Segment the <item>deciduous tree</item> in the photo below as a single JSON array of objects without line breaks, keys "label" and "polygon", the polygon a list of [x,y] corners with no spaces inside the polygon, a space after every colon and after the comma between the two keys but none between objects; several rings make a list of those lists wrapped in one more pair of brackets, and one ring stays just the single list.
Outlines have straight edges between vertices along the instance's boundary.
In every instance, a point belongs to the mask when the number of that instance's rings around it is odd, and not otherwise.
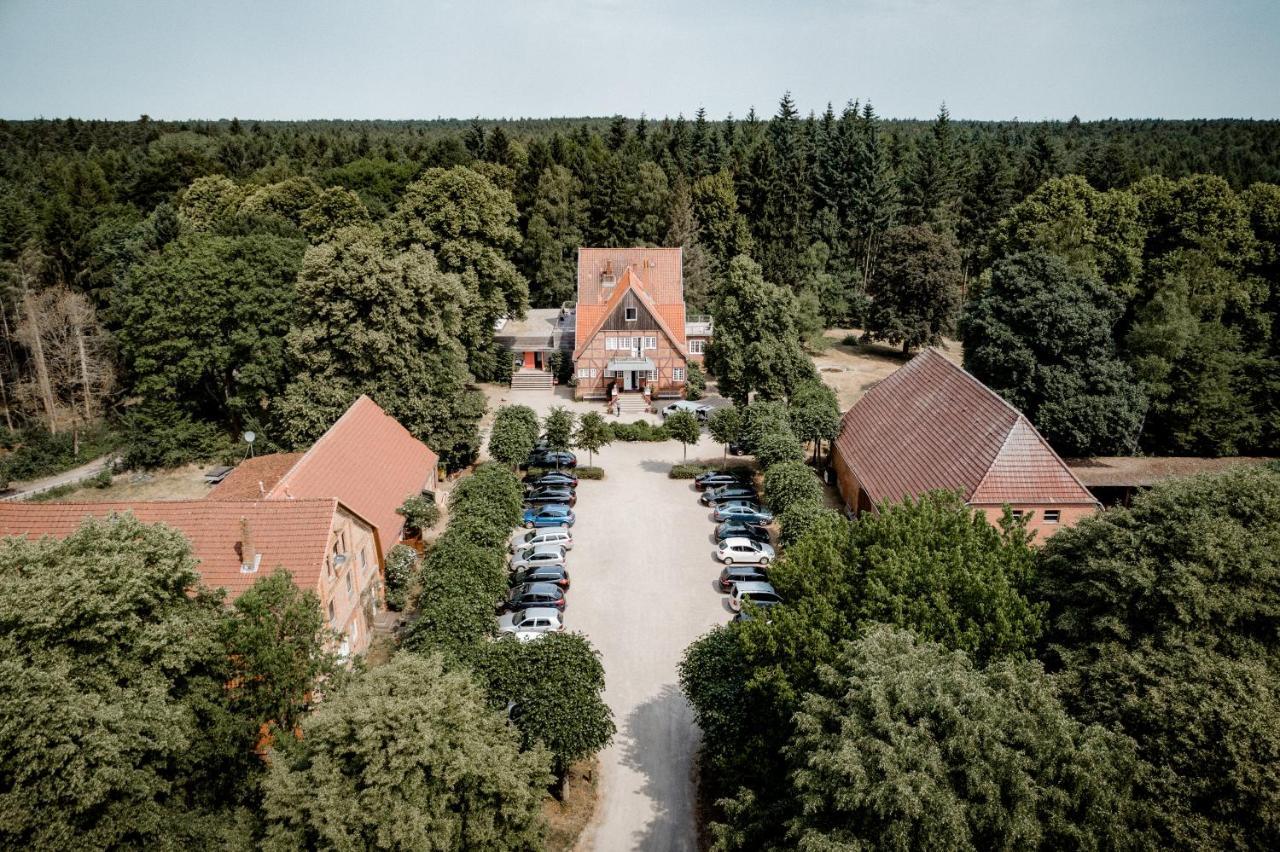
[{"label": "deciduous tree", "polygon": [[889,230],[884,235],[875,273],[870,279],[868,290],[871,302],[866,322],[865,339],[901,344],[905,354],[918,347],[940,343],[944,334],[951,332],[959,308],[962,279],[960,255],[953,241],[926,226],[906,226]]},{"label": "deciduous tree", "polygon": [[593,454],[612,442],[612,433],[605,419],[597,412],[587,412],[579,418],[578,427],[574,437],[574,447],[588,451],[589,456],[588,465],[593,464]]},{"label": "deciduous tree", "polygon": [[678,411],[667,417],[664,424],[671,436],[682,444],[683,458],[687,460],[687,446],[697,443],[701,435],[701,425],[697,419],[690,411]]}]

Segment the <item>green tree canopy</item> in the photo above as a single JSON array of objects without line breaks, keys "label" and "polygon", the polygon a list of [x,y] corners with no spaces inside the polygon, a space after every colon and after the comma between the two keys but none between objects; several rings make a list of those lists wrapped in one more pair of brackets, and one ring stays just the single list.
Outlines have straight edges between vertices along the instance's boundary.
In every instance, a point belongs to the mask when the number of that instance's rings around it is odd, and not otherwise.
[{"label": "green tree canopy", "polygon": [[989,285],[970,305],[961,326],[966,369],[1024,413],[1063,455],[1124,454],[1132,452],[1147,404],[1128,366],[1118,358],[1110,330],[1124,309],[1097,277],[1077,272],[1058,256],[1036,251],[1008,258],[995,265]]},{"label": "green tree canopy", "polygon": [[612,442],[612,432],[604,418],[597,412],[587,412],[580,417],[577,430],[574,435],[573,444],[576,448],[586,450],[589,455],[588,463],[593,464],[593,454]]},{"label": "green tree canopy", "polygon": [[725,446],[725,452],[727,456],[728,444],[735,442],[739,439],[739,433],[742,426],[742,410],[736,406],[729,406],[715,409],[708,418],[708,431],[715,440]]},{"label": "green tree canopy", "polygon": [[288,378],[285,337],[295,317],[296,301],[293,285],[305,247],[301,241],[269,236],[223,237],[204,234],[181,237],[131,268],[123,285],[112,293],[111,320],[131,390],[149,400],[172,402],[197,419],[216,423],[231,431],[258,420],[281,393]]},{"label": "green tree canopy", "polygon": [[298,281],[299,311],[304,320],[288,334],[289,352],[298,369],[278,412],[286,441],[296,446],[307,445],[322,433],[360,393],[366,393],[410,431],[454,465],[467,462],[477,450],[476,425],[484,407],[483,396],[472,387],[458,338],[462,325],[464,295],[457,276],[441,272],[430,253],[417,246],[400,251],[389,248],[379,231],[367,227],[341,230],[333,241],[308,249]]},{"label": "green tree canopy", "polygon": [[870,279],[868,288],[871,304],[867,317],[865,338],[902,345],[904,353],[920,347],[940,343],[944,334],[951,332],[960,304],[962,277],[960,255],[953,240],[925,226],[904,226],[892,229],[885,233],[876,270]]},{"label": "green tree canopy", "polygon": [[1131,742],[1098,726],[1085,726],[1068,716],[1038,665],[1027,662],[1000,662],[980,671],[960,652],[917,640],[910,632],[879,625],[845,647],[831,666],[821,668],[819,689],[804,698],[796,720],[797,733],[787,749],[799,813],[789,822],[789,838],[799,849],[994,849],[1080,850],[1142,846],[1135,834],[1138,819],[1130,788],[1135,761]]},{"label": "green tree canopy", "polygon": [[489,435],[488,452],[494,458],[503,463],[514,467],[524,462],[533,450],[538,438],[538,423],[536,415],[528,406],[509,405],[500,407],[497,412]]},{"label": "green tree canopy", "polygon": [[667,417],[664,423],[665,427],[673,438],[681,443],[684,456],[687,460],[687,449],[689,445],[697,443],[701,436],[701,425],[695,416],[690,412],[681,410]]},{"label": "green tree canopy", "polygon": [[485,645],[473,666],[495,709],[504,709],[513,704],[510,715],[523,735],[523,748],[530,749],[541,743],[551,751],[553,770],[562,780],[573,762],[594,753],[608,744],[616,730],[609,707],[603,702],[604,672],[598,655],[584,635],[576,633],[559,633],[544,636],[533,642],[520,642],[510,637]]},{"label": "green tree canopy", "polygon": [[543,433],[549,448],[556,451],[566,451],[571,447],[576,416],[562,406],[553,406],[543,421]]},{"label": "green tree canopy", "polygon": [[715,335],[707,348],[706,365],[717,378],[720,392],[744,406],[754,391],[767,399],[783,399],[801,382],[814,374],[813,366],[802,351],[796,321],[795,297],[785,288],[765,281],[758,265],[745,255],[732,259],[726,274],[717,280],[712,291],[712,312],[715,322]]},{"label": "green tree canopy", "polygon": [[766,469],[764,479],[765,496],[776,515],[781,515],[791,506],[798,503],[813,502],[820,503],[823,495],[822,486],[814,471],[802,462],[790,461],[776,464]]},{"label": "green tree canopy", "polygon": [[460,335],[473,373],[482,378],[492,377],[501,356],[491,333],[498,318],[523,316],[529,297],[528,283],[509,258],[520,244],[516,207],[510,193],[471,168],[429,168],[420,179],[406,188],[388,228],[401,248],[420,246],[434,253],[442,271],[458,274],[462,284]]},{"label": "green tree canopy", "polygon": [[508,727],[502,715],[487,708],[483,691],[466,673],[446,671],[440,658],[401,654],[385,665],[370,671],[324,702],[303,723],[302,737],[274,753],[263,802],[269,825],[265,847],[279,850],[316,847],[365,848],[528,850],[542,842],[540,811],[543,791],[550,780],[548,753],[539,748],[521,752],[517,732]]}]

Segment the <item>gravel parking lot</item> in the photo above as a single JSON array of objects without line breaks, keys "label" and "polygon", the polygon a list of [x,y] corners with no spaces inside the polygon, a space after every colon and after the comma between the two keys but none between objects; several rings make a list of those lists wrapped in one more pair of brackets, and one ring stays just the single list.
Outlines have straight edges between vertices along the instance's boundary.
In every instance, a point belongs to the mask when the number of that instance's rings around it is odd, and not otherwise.
[{"label": "gravel parking lot", "polygon": [[[713,556],[713,523],[689,482],[668,479],[669,466],[683,458],[679,443],[615,443],[596,456],[608,479],[579,484],[574,549],[568,559],[573,581],[566,617],[567,629],[585,632],[601,654],[606,674],[606,700],[614,712],[618,730],[614,743],[600,755],[600,798],[594,818],[577,845],[579,850],[696,850],[692,769],[700,735],[677,682],[676,667],[685,648],[697,637],[731,616],[714,586],[720,568]],[[718,458],[721,448],[704,435],[702,443],[689,447],[689,458]]]}]

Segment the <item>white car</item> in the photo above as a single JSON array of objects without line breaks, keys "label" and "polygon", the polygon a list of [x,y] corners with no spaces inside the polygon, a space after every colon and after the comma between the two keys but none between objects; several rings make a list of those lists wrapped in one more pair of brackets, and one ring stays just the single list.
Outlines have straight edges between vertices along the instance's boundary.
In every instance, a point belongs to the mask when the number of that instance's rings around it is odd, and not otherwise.
[{"label": "white car", "polygon": [[716,552],[716,558],[726,565],[739,564],[750,564],[767,565],[774,559],[775,553],[774,549],[771,545],[759,542],[743,537],[731,537],[720,542]]},{"label": "white car", "polygon": [[498,630],[501,635],[514,634],[519,641],[528,641],[546,633],[562,631],[564,629],[562,612],[555,608],[536,607],[507,613],[498,618]]},{"label": "white car", "polygon": [[664,419],[680,411],[686,411],[696,416],[699,421],[705,421],[709,416],[712,410],[709,406],[703,405],[690,401],[681,400],[670,404],[666,406],[661,410],[661,414]]},{"label": "white car", "polygon": [[531,568],[550,565],[564,565],[566,553],[563,547],[555,544],[540,544],[517,551],[510,559],[510,569],[514,571]]},{"label": "white car", "polygon": [[509,542],[509,551],[513,552],[540,545],[558,545],[566,550],[571,550],[573,546],[572,534],[568,527],[557,526],[532,529],[520,529],[513,533]]}]

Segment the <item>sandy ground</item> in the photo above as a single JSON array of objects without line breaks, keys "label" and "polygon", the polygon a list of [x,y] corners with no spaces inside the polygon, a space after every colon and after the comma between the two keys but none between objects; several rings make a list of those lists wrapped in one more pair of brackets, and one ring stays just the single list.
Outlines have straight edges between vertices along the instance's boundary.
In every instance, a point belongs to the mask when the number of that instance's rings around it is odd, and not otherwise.
[{"label": "sandy ground", "polygon": [[166,470],[142,473],[133,471],[116,475],[110,488],[83,487],[56,498],[61,502],[92,502],[203,499],[212,488],[204,481],[203,472],[217,464],[199,464]]},{"label": "sandy ground", "polygon": [[[585,632],[601,655],[606,674],[605,699],[613,711],[619,731],[612,745],[600,754],[599,799],[595,814],[578,843],[577,850],[696,850],[693,769],[700,734],[678,684],[676,668],[686,647],[701,634],[731,617],[714,584],[720,569],[713,557],[713,524],[689,482],[668,479],[669,467],[683,458],[677,442],[612,444],[596,456],[606,473],[605,481],[584,481],[579,485],[575,542],[568,566],[574,581],[565,618],[569,629]],[[721,448],[704,435],[702,443],[689,448],[689,458],[719,459]]]},{"label": "sandy ground", "polygon": [[[836,342],[830,349],[812,358],[824,382],[836,392],[842,412],[852,406],[866,391],[910,360],[903,356],[900,349],[879,344],[847,346],[839,342],[851,334],[859,337],[860,331],[853,329],[831,329],[824,334],[827,338]],[[961,363],[961,347],[958,341],[947,339],[938,348],[957,365]]]}]

